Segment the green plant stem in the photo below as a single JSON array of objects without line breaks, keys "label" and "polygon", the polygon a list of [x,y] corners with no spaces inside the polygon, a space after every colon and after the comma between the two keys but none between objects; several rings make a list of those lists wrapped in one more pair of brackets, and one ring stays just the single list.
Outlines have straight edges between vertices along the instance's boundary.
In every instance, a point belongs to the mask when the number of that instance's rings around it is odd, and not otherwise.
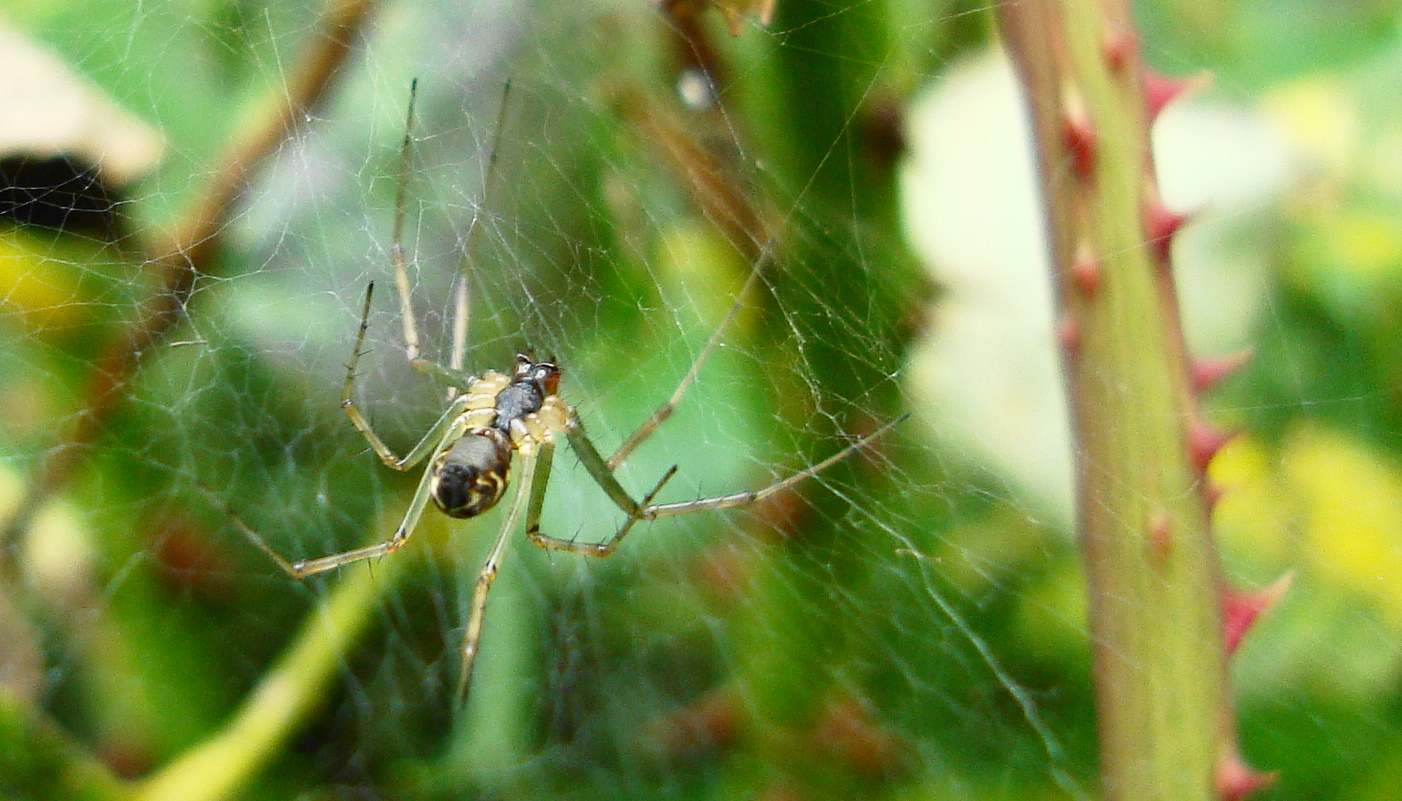
[{"label": "green plant stem", "polygon": [[1020,74],[1032,114],[1053,258],[1059,322],[1075,446],[1080,540],[1087,572],[1103,780],[1107,799],[1215,800],[1217,768],[1231,747],[1217,558],[1210,533],[1202,473],[1190,447],[1197,408],[1178,322],[1166,247],[1145,231],[1159,201],[1149,154],[1148,125],[1137,46],[1127,7],[1119,0],[1022,0],[999,4],[1000,24]]},{"label": "green plant stem", "polygon": [[[28,705],[5,692],[0,692],[0,797],[11,798],[60,799],[80,801],[119,801],[128,797],[128,788],[104,763],[80,747],[63,731],[51,721],[39,715]],[[40,787],[45,794],[32,796],[26,793]]]},{"label": "green plant stem", "polygon": [[405,557],[376,560],[373,569],[361,564],[345,569],[334,589],[308,616],[289,649],[269,671],[224,728],[141,783],[131,797],[132,801],[213,801],[233,797],[266,763],[280,755],[286,742],[321,702],[337,668],[341,665],[345,654],[365,628],[382,590],[393,583],[406,562]]}]

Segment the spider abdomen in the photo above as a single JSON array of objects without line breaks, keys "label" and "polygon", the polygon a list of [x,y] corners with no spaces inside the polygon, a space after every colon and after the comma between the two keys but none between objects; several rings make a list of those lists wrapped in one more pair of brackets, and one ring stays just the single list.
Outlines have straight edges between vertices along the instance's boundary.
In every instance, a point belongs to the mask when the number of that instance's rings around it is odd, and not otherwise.
[{"label": "spider abdomen", "polygon": [[468,433],[442,454],[433,469],[431,492],[435,504],[448,516],[456,518],[470,518],[488,511],[499,501],[506,489],[512,453],[512,448],[507,438],[495,429],[488,428]]}]

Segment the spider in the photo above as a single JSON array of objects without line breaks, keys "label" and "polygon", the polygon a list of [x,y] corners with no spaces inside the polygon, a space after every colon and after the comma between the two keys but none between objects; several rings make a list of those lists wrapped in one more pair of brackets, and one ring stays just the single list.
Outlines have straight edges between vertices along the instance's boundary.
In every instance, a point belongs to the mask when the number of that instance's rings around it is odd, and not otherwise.
[{"label": "spider", "polygon": [[[484,622],[487,599],[511,535],[523,521],[527,538],[539,547],[595,557],[610,556],[639,521],[747,505],[787,489],[864,448],[905,417],[897,418],[825,459],[760,489],[673,503],[652,502],[677,469],[675,464],[637,501],[614,475],[618,465],[671,415],[738,310],[745,293],[755,284],[769,259],[767,253],[757,259],[744,286],[725,317],[672,394],[610,457],[604,459],[587,434],[577,412],[557,395],[562,372],[556,364],[518,353],[510,374],[489,370],[478,378],[461,370],[467,311],[465,284],[459,281],[453,349],[449,366],[422,358],[401,241],[404,179],[411,139],[415,90],[411,90],[391,253],[402,318],[406,358],[415,369],[449,386],[449,405],[421,440],[401,457],[385,444],[353,401],[352,391],[368,325],[375,283],[367,285],[353,356],[349,362],[340,407],[385,465],[402,472],[427,464],[405,515],[392,536],[378,544],[293,563],[277,553],[234,516],[246,535],[288,574],[299,579],[396,552],[409,541],[430,501],[443,513],[459,520],[479,516],[499,504],[513,479],[517,486],[496,538],[477,578],[461,652],[458,698],[467,694]],[[563,435],[589,475],[627,518],[609,539],[597,544],[551,537],[540,530],[540,521],[556,440]],[[487,167],[490,182],[495,145]],[[513,478],[512,460],[520,460]]]}]

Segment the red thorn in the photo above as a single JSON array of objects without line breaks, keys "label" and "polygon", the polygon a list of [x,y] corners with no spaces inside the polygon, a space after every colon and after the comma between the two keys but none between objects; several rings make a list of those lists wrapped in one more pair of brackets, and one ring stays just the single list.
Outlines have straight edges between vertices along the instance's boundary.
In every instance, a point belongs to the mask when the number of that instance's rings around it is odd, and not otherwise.
[{"label": "red thorn", "polygon": [[1214,428],[1195,416],[1189,423],[1187,429],[1187,446],[1191,460],[1200,472],[1205,472],[1212,459],[1225,443],[1233,437],[1235,433]]},{"label": "red thorn", "polygon": [[1095,133],[1083,107],[1070,106],[1067,110],[1066,115],[1063,119],[1063,139],[1071,160],[1072,170],[1081,181],[1088,181],[1093,177],[1097,148],[1097,141]]},{"label": "red thorn", "polygon": [[1137,54],[1139,42],[1137,37],[1132,30],[1125,29],[1106,35],[1103,46],[1104,57],[1111,71],[1119,73],[1124,71],[1132,55]]},{"label": "red thorn", "polygon": [[1165,106],[1180,97],[1203,88],[1211,83],[1211,77],[1207,72],[1184,78],[1180,78],[1165,76],[1146,69],[1143,77],[1144,95],[1150,121],[1156,120]]},{"label": "red thorn", "polygon": [[1205,483],[1202,488],[1205,507],[1209,516],[1211,515],[1223,494],[1223,489],[1218,485],[1214,483]]},{"label": "red thorn", "polygon": [[747,725],[745,705],[733,689],[712,691],[691,702],[689,706],[653,719],[645,725],[643,741],[654,755],[677,758],[715,748],[723,749],[734,742]]},{"label": "red thorn", "polygon": [[1236,352],[1216,357],[1191,360],[1190,375],[1195,391],[1201,393],[1211,388],[1224,378],[1234,373],[1250,360],[1254,353],[1254,348],[1248,347]]},{"label": "red thorn", "polygon": [[1258,772],[1250,768],[1233,749],[1232,753],[1220,759],[1217,767],[1215,781],[1218,797],[1224,801],[1240,801],[1249,795],[1274,783],[1277,774],[1273,772],[1268,773]]},{"label": "red thorn", "polygon": [[1081,326],[1072,313],[1067,312],[1057,325],[1055,334],[1063,349],[1069,354],[1074,355],[1079,352],[1081,337]]},{"label": "red thorn", "polygon": [[1293,581],[1294,572],[1286,573],[1268,586],[1253,592],[1245,592],[1226,587],[1222,591],[1224,634],[1227,653],[1232,654],[1252,625],[1260,615],[1272,608],[1290,587]]},{"label": "red thorn", "polygon": [[1161,264],[1168,265],[1172,238],[1182,227],[1188,219],[1187,215],[1178,214],[1168,210],[1157,197],[1146,203],[1144,215],[1144,225],[1147,238]]},{"label": "red thorn", "polygon": [[851,699],[832,703],[816,723],[813,734],[814,744],[822,754],[840,759],[848,767],[860,774],[875,775],[888,775],[910,756],[908,746],[897,735],[885,730],[869,711],[857,701]]},{"label": "red thorn", "polygon": [[1149,526],[1149,540],[1152,551],[1157,560],[1161,563],[1167,560],[1172,547],[1171,521],[1166,511],[1160,510],[1153,514]]},{"label": "red thorn", "polygon": [[1093,296],[1098,288],[1103,274],[1103,267],[1100,261],[1094,254],[1090,246],[1083,244],[1077,251],[1071,266],[1071,276],[1084,295]]}]

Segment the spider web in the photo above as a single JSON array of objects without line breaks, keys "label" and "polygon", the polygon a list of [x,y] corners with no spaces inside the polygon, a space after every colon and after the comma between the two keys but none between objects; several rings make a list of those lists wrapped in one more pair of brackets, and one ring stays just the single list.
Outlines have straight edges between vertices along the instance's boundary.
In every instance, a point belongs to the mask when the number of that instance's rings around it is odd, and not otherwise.
[{"label": "spider web", "polygon": [[[1088,797],[1094,784],[1092,707],[1054,362],[1050,358],[1040,238],[1011,84],[971,34],[964,6],[893,9],[884,50],[822,53],[824,26],[860,33],[872,8],[836,5],[730,39],[713,18],[703,26],[723,54],[673,52],[686,15],[621,1],[554,10],[505,2],[386,4],[359,33],[331,91],[257,169],[219,233],[218,260],[197,274],[178,327],[140,362],[116,411],[55,500],[8,550],[15,569],[0,620],[25,703],[117,771],[146,776],[177,763],[249,708],[317,620],[339,620],[322,641],[328,676],[298,717],[253,738],[254,769],[227,757],[190,799],[235,773],[238,798]],[[386,470],[337,409],[366,285],[377,285],[354,397],[395,452],[405,453],[444,409],[445,389],[408,368],[389,256],[409,81],[420,81],[403,242],[426,356],[448,360],[458,277],[468,285],[466,370],[507,369],[517,351],[558,362],[562,394],[606,454],[670,395],[717,328],[771,234],[779,252],[675,414],[619,471],[635,494],[677,464],[663,503],[754,489],[817,462],[908,409],[916,413],[871,449],[763,505],[643,524],[607,561],[536,549],[516,536],[492,593],[471,696],[461,711],[452,702],[466,603],[503,512],[451,523],[431,509],[403,552],[304,581],[290,580],[242,537],[231,511],[290,560],[320,556],[387,539],[422,473]],[[319,24],[316,4],[227,5],[196,21],[170,6],[101,11],[76,1],[17,22],[87,80],[163,130],[165,161],[122,205],[140,230],[159,230],[196,199],[241,104],[295,78],[298,50]],[[1395,388],[1348,375],[1320,388],[1287,340],[1303,329],[1288,301],[1265,298],[1264,241],[1282,236],[1273,205],[1300,169],[1281,132],[1238,106],[1205,106],[1183,127],[1212,134],[1239,172],[1204,190],[1187,183],[1178,205],[1225,204],[1224,223],[1184,246],[1223,257],[1182,278],[1198,348],[1221,351],[1268,335],[1266,362],[1286,377],[1228,397],[1221,413],[1264,427],[1261,447],[1292,447],[1292,420],[1316,402],[1342,410],[1340,428]],[[127,255],[21,228],[14,275],[40,275],[72,296],[46,300],[13,278],[1,320],[0,391],[15,415],[0,429],[7,483],[15,496],[75,417],[103,345],[136,320],[153,274]],[[601,542],[623,519],[563,445],[550,478],[542,526],[554,536]],[[862,101],[829,134],[765,121],[792,113],[794,71],[813,56],[848,65],[857,76],[796,73]],[[716,155],[719,174],[765,222],[731,235],[691,173],[698,153]],[[689,56],[726,65],[722,112],[705,108],[706,88],[675,68]],[[1254,579],[1280,564],[1246,547],[1239,561]],[[904,132],[906,149],[896,181],[883,145]],[[1372,687],[1376,673],[1358,667],[1348,688]],[[1304,672],[1298,650],[1267,651]],[[1210,156],[1201,133],[1182,148]],[[895,93],[912,95],[898,124]],[[1246,675],[1280,677],[1249,661]]]}]

